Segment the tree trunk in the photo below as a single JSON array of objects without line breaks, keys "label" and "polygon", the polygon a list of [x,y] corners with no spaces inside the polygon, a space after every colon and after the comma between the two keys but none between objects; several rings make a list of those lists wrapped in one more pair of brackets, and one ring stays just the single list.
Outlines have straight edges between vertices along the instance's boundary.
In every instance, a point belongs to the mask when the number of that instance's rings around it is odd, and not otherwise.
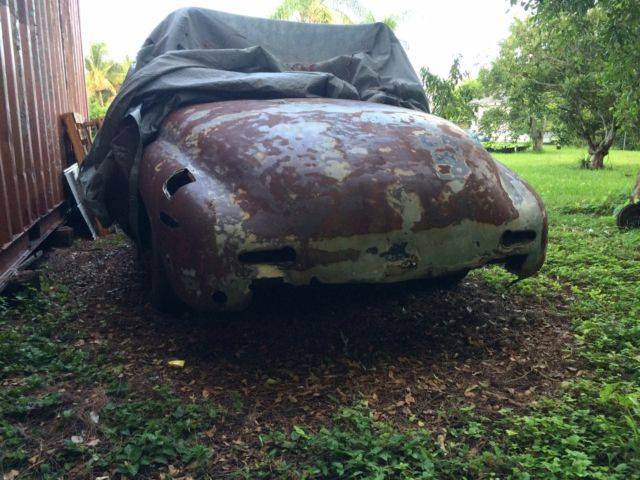
[{"label": "tree trunk", "polygon": [[602,142],[593,148],[589,146],[590,164],[591,169],[604,169],[604,159],[609,152],[609,150],[613,142],[613,137],[609,141],[606,137]]},{"label": "tree trunk", "polygon": [[543,149],[543,135],[541,131],[541,134],[537,137],[534,140],[533,146],[533,150],[537,152],[541,152]]},{"label": "tree trunk", "polygon": [[592,169],[604,169],[604,158],[608,152],[600,151],[602,150],[598,150],[594,152],[589,152],[591,156],[590,157],[590,165]]},{"label": "tree trunk", "polygon": [[596,145],[589,136],[586,137],[589,145],[590,165],[592,169],[604,169],[604,159],[609,152],[615,138],[615,131],[613,128],[607,132],[601,142]]},{"label": "tree trunk", "polygon": [[530,136],[533,146],[533,151],[537,152],[541,152],[543,148],[544,133],[546,121],[543,118],[539,126],[537,118],[533,115],[530,115],[529,122],[530,132]]}]

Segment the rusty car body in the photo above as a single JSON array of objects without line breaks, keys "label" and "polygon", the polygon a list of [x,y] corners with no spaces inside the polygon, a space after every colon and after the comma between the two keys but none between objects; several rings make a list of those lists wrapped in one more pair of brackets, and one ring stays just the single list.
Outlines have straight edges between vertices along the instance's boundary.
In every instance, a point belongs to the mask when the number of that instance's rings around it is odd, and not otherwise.
[{"label": "rusty car body", "polygon": [[547,239],[547,216],[539,196],[521,179],[494,159],[463,131],[448,121],[425,113],[383,104],[349,100],[299,99],[237,100],[192,105],[172,112],[164,121],[155,140],[145,148],[140,168],[139,183],[143,229],[152,250],[154,303],[163,304],[175,292],[178,298],[198,310],[237,310],[246,306],[252,296],[252,285],[266,278],[291,284],[363,282],[375,283],[458,276],[489,263],[500,263],[521,278],[535,274],[544,262]]}]

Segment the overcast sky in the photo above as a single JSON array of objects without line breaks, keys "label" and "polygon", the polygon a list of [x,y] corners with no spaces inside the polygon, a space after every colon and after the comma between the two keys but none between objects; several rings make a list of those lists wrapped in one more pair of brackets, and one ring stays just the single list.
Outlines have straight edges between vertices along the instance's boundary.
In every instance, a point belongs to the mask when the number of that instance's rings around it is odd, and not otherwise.
[{"label": "overcast sky", "polygon": [[[483,65],[489,62],[498,52],[499,42],[508,35],[508,28],[514,16],[523,17],[523,11],[516,9],[510,9],[508,0],[360,0],[378,19],[390,14],[404,14],[396,33],[403,44],[417,72],[424,65],[440,75],[446,75],[453,59],[458,54],[462,55],[462,66],[473,75]],[[133,58],[147,36],[158,23],[175,9],[190,6],[198,6],[251,16],[268,17],[280,2],[274,0],[80,0],[83,42],[86,53],[89,43],[101,41],[107,44],[111,58],[121,60],[126,54]]]}]

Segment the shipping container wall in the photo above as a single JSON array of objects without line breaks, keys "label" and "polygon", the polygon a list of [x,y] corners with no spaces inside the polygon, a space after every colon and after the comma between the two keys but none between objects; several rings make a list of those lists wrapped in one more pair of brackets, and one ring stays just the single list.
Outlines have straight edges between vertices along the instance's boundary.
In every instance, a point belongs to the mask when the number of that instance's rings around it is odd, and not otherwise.
[{"label": "shipping container wall", "polygon": [[73,110],[87,117],[87,109],[78,0],[0,0],[0,156],[0,289],[17,265],[62,221],[61,207],[65,199],[63,170],[67,165],[60,115]]}]

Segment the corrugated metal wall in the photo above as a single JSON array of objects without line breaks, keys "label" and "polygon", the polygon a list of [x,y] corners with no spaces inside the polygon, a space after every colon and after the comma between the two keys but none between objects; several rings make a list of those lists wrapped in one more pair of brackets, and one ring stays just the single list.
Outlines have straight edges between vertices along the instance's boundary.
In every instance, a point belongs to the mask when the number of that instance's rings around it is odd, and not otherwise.
[{"label": "corrugated metal wall", "polygon": [[78,0],[0,0],[0,148],[0,288],[10,272],[61,220],[60,207],[64,201],[63,170],[68,162],[64,153],[63,132],[60,116],[64,112],[75,111],[87,116],[87,106],[80,29],[80,21]]}]

